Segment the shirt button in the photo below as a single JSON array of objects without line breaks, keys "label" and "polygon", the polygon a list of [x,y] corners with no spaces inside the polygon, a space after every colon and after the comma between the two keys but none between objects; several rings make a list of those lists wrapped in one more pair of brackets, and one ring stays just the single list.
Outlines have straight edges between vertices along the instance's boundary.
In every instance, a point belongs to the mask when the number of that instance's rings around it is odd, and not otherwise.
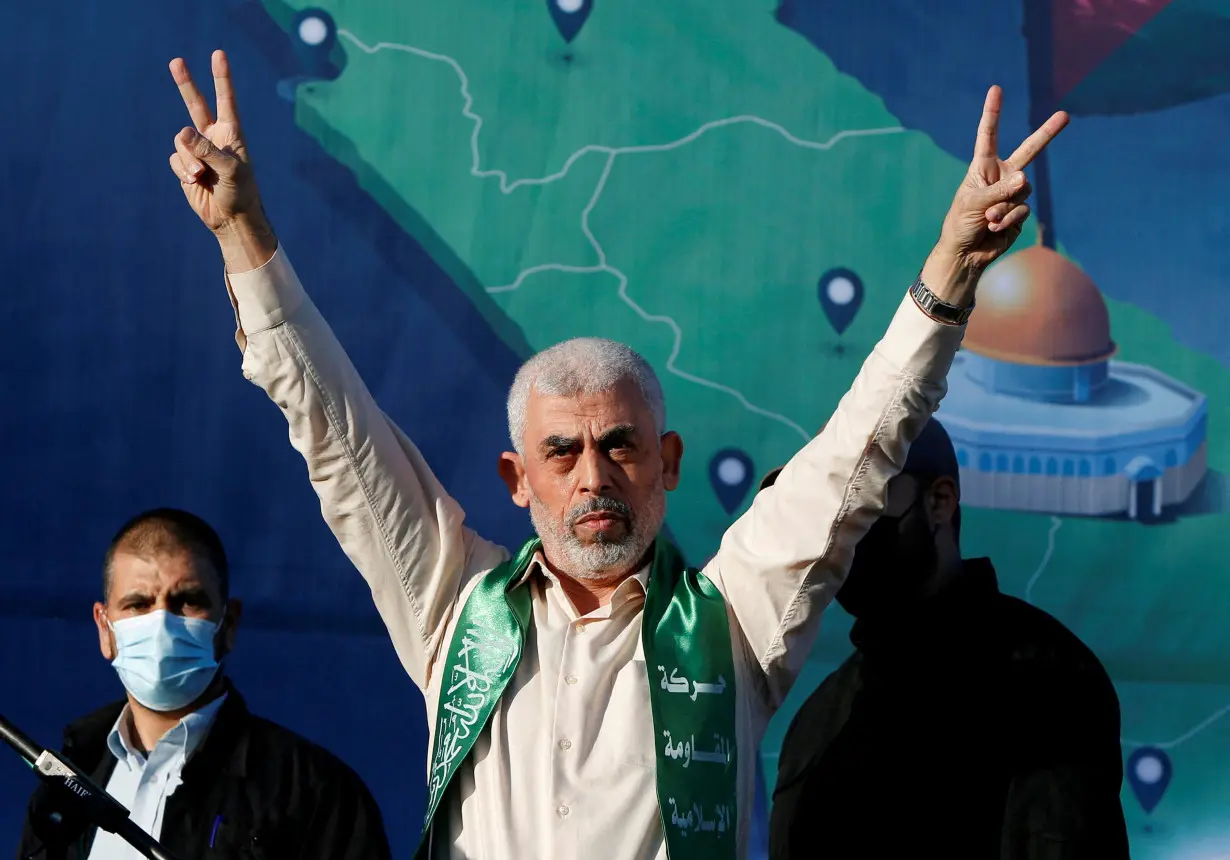
[{"label": "shirt button", "polygon": [[581,633],[585,633],[587,629],[585,623],[578,622],[575,626],[576,632]]},{"label": "shirt button", "polygon": [[561,804],[557,808],[557,813],[559,817],[563,818],[567,817],[570,812],[570,808],[566,805]]},{"label": "shirt button", "polygon": [[566,684],[573,685],[577,684],[578,680],[575,676],[571,675],[567,675],[565,679]]},{"label": "shirt button", "polygon": [[558,745],[560,749],[566,751],[570,749],[572,745],[570,740],[564,739],[560,741]]}]

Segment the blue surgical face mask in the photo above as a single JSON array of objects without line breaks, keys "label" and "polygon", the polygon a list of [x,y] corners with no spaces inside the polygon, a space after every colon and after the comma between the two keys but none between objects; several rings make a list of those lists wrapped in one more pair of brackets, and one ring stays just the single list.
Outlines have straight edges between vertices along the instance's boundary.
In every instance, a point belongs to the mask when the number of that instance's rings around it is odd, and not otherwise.
[{"label": "blue surgical face mask", "polygon": [[108,623],[115,636],[118,654],[112,663],[125,687],[137,702],[154,711],[174,711],[189,705],[203,694],[217,675],[220,665],[215,656],[215,638],[220,625],[203,619],[183,617],[161,610]]}]

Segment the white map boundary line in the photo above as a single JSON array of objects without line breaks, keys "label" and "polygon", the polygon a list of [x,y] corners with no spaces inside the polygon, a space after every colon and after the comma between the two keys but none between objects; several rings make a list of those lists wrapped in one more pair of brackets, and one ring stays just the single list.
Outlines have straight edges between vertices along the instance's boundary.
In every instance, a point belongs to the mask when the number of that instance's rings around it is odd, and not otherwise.
[{"label": "white map boundary line", "polygon": [[1211,726],[1230,712],[1230,705],[1226,705],[1214,712],[1188,731],[1169,741],[1156,743],[1148,743],[1127,738],[1121,738],[1121,744],[1134,747],[1152,746],[1164,750],[1172,749],[1189,740]]},{"label": "white map boundary line", "polygon": [[667,371],[681,379],[733,396],[745,410],[783,424],[798,433],[806,443],[813,437],[800,424],[783,415],[754,405],[741,391],[682,370],[675,364],[682,347],[683,331],[671,316],[648,313],[627,294],[628,278],[623,272],[607,263],[605,252],[589,227],[589,216],[598,203],[616,158],[620,155],[666,152],[689,144],[710,131],[731,125],[751,123],[774,131],[791,144],[802,148],[825,151],[847,138],[874,136],[905,132],[902,126],[856,130],[842,130],[823,142],[799,138],[780,125],[755,115],[741,115],[708,122],[684,137],[662,144],[615,147],[593,144],[585,146],[570,155],[558,172],[539,178],[523,178],[510,182],[506,172],[496,169],[482,170],[479,148],[479,138],[484,120],[474,110],[468,76],[458,62],[450,56],[399,43],[381,42],[369,46],[348,29],[339,29],[338,34],[369,55],[384,50],[399,51],[449,65],[458,76],[463,100],[462,115],[474,123],[470,141],[472,162],[470,174],[479,179],[498,178],[501,192],[507,195],[521,186],[544,185],[563,179],[578,160],[593,151],[607,154],[606,164],[592,196],[582,213],[581,229],[598,257],[598,265],[580,266],[561,263],[547,263],[520,271],[514,283],[486,288],[489,295],[517,290],[528,277],[548,271],[557,271],[575,274],[610,274],[619,281],[618,297],[646,322],[667,325],[673,333],[674,341],[666,366]]},{"label": "white map boundary line", "polygon": [[[1132,747],[1142,747],[1149,746],[1164,750],[1168,750],[1178,746],[1194,737],[1230,713],[1230,705],[1226,705],[1213,713],[1187,731],[1169,741],[1152,743],[1121,737],[1121,745]],[[1061,518],[1052,515],[1047,540],[1047,548],[1039,565],[1027,583],[1024,592],[1024,600],[1032,605],[1032,590],[1049,565],[1055,549],[1057,533],[1064,523]]]},{"label": "white map boundary line", "polygon": [[1035,585],[1049,565],[1055,549],[1057,533],[1064,523],[1058,516],[1052,516],[1047,538],[1047,548],[1038,566],[1026,584],[1023,595],[1025,602],[1032,604],[1032,591]]}]

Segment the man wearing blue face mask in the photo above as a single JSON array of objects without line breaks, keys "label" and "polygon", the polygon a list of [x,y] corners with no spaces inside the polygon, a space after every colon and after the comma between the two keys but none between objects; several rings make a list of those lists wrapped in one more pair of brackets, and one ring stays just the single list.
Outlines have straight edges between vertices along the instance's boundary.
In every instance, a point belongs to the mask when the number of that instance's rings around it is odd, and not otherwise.
[{"label": "man wearing blue face mask", "polygon": [[[319,858],[323,860],[386,860],[390,854],[380,813],[366,786],[348,767],[327,752],[285,729],[250,714],[221,667],[234,645],[243,605],[229,596],[227,559],[218,535],[201,518],[172,508],[142,513],[121,527],[104,559],[103,602],[93,605],[101,653],[113,664],[128,697],[73,724],[65,732],[63,753],[128,809],[133,820],[179,858]],[[90,829],[70,799],[41,786],[31,801],[18,858],[60,860],[127,860],[141,856],[115,835]]]}]

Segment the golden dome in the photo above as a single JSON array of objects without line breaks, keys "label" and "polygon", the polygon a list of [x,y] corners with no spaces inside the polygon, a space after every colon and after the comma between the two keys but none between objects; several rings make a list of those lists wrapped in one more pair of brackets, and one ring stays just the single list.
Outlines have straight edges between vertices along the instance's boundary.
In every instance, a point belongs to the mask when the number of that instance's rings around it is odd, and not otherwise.
[{"label": "golden dome", "polygon": [[1091,279],[1077,266],[1053,250],[1039,244],[1003,258],[987,270],[977,290],[976,307],[969,321],[963,345],[970,351],[992,359],[1027,365],[1079,365],[1105,361],[1117,351],[1111,337],[1108,311],[1102,295]]}]

